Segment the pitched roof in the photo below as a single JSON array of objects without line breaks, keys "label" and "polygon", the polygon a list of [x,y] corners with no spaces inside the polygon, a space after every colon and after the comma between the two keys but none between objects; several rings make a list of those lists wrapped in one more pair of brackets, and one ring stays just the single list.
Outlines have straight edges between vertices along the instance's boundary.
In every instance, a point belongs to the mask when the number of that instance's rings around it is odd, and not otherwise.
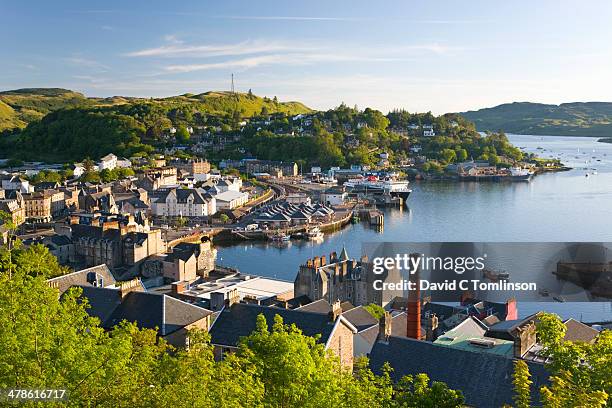
[{"label": "pitched roof", "polygon": [[567,328],[564,338],[565,341],[581,342],[590,343],[594,342],[599,334],[597,330],[580,322],[570,318],[564,322],[564,323]]},{"label": "pitched roof", "polygon": [[358,306],[341,314],[352,324],[356,327],[359,332],[367,329],[373,326],[377,326],[379,322],[362,306]]},{"label": "pitched roof", "polygon": [[106,264],[96,266],[77,271],[47,280],[50,285],[58,288],[61,296],[68,288],[75,286],[91,286],[94,282],[98,282],[93,278],[100,279],[101,277],[103,286],[111,286],[116,283],[116,279]]},{"label": "pitched roof", "polygon": [[102,327],[109,329],[123,321],[135,322],[139,328],[157,329],[160,336],[166,336],[213,313],[211,311],[163,294],[134,291],[128,293],[122,300],[117,289],[90,287],[83,287],[83,297],[87,298],[91,306],[88,310],[88,314],[100,318]]},{"label": "pitched roof", "polygon": [[313,336],[320,334],[319,342],[326,343],[330,336],[334,327],[327,314],[303,311],[299,309],[284,309],[251,304],[245,304],[237,303],[220,313],[210,330],[211,340],[213,344],[235,347],[237,346],[241,337],[247,336],[255,330],[257,315],[263,314],[267,322],[269,327],[272,327],[275,315],[280,315],[283,319],[284,324],[294,324],[301,330],[304,335]]},{"label": "pitched roof", "polygon": [[[483,408],[497,408],[504,405],[513,403],[512,398],[514,394],[512,381],[513,367],[513,359],[491,354],[475,352],[448,347],[408,338],[392,337],[386,342],[376,342],[370,354],[370,364],[374,372],[381,374],[382,365],[387,361],[393,367],[392,378],[396,381],[406,375],[413,375],[421,373],[427,374],[432,381],[440,381],[445,383],[452,389],[462,390],[467,405]],[[542,364],[528,362],[529,368],[532,375],[532,401],[540,401],[537,390],[543,385],[547,383],[549,375]]]}]

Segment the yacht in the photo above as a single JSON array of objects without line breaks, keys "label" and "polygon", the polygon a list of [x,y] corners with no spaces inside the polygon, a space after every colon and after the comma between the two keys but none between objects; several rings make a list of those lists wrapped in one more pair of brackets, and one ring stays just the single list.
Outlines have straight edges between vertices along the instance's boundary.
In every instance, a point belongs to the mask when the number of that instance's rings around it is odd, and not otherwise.
[{"label": "yacht", "polygon": [[313,240],[322,240],[324,236],[324,234],[320,229],[320,228],[316,226],[310,229],[309,229],[307,233],[308,239]]}]

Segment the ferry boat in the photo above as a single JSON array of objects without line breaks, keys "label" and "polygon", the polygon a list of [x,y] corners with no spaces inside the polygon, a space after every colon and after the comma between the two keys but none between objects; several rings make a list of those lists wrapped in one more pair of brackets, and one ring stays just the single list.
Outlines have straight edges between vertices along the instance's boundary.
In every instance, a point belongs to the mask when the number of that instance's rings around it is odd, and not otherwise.
[{"label": "ferry boat", "polygon": [[513,167],[511,168],[510,169],[510,175],[509,177],[514,181],[529,181],[533,175],[534,173],[532,170],[520,168],[521,167]]},{"label": "ferry boat", "polygon": [[318,228],[320,227],[312,227],[307,233],[308,239],[311,240],[322,240],[324,236],[324,233]]},{"label": "ferry boat", "polygon": [[412,191],[408,186],[410,181],[404,180],[399,180],[394,177],[388,177],[380,178],[374,175],[371,175],[366,177],[362,176],[350,179],[344,183],[344,186],[354,192],[361,192],[375,194],[380,194],[389,195],[393,197],[401,197],[405,203]]}]

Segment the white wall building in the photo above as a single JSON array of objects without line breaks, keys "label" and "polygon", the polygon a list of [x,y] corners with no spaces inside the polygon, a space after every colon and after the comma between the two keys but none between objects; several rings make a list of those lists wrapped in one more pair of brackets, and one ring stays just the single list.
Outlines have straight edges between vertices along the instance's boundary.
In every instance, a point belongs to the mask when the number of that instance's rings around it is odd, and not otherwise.
[{"label": "white wall building", "polygon": [[216,198],[208,194],[203,194],[194,189],[171,189],[159,197],[151,199],[151,208],[154,216],[183,217],[202,217],[211,216],[215,214],[217,210],[217,202]]},{"label": "white wall building", "polygon": [[7,190],[15,190],[21,193],[29,193],[34,191],[33,186],[30,185],[28,180],[26,180],[18,176],[10,176],[2,180],[2,189]]},{"label": "white wall building", "polygon": [[117,166],[117,158],[118,157],[111,153],[101,158],[97,165],[98,166],[98,170],[101,171],[105,169],[112,170],[116,168]]},{"label": "white wall building", "polygon": [[219,193],[215,196],[217,204],[217,208],[220,210],[223,209],[227,209],[231,210],[241,206],[247,203],[249,199],[249,194],[245,192],[241,192],[229,190],[224,192]]}]

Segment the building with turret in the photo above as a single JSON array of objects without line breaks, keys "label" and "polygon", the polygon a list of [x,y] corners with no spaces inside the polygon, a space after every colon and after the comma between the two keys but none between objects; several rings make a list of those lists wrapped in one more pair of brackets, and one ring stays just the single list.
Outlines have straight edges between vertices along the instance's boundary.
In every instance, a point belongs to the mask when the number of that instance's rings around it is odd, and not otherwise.
[{"label": "building with turret", "polygon": [[384,306],[399,294],[392,291],[375,289],[374,280],[390,281],[391,274],[379,275],[372,274],[372,269],[367,256],[362,256],[360,260],[351,259],[344,247],[338,256],[334,251],[328,258],[324,256],[308,259],[305,264],[301,265],[294,283],[294,297],[306,296],[312,301],[324,299],[331,304],[337,301],[348,301],[357,306],[373,303]]}]

